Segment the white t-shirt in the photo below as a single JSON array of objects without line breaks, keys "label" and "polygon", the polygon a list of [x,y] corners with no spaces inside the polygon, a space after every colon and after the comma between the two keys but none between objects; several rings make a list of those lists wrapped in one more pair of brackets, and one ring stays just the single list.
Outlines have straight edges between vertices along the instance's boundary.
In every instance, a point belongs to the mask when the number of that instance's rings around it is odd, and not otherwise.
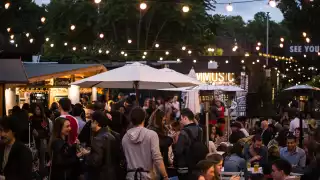
[{"label": "white t-shirt", "polygon": [[[300,119],[296,117],[297,118],[295,118],[290,122],[290,126],[289,130],[290,132],[294,132],[296,128],[299,128],[300,126]],[[304,129],[308,128],[308,127],[304,120],[302,120],[303,126]]]}]

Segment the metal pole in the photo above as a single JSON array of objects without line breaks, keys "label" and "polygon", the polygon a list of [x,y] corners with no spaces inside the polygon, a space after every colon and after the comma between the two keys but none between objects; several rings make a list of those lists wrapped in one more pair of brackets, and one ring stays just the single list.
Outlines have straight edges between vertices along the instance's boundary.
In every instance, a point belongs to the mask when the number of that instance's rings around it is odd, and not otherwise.
[{"label": "metal pole", "polygon": [[205,126],[206,130],[206,144],[208,147],[209,149],[209,112],[206,112]]},{"label": "metal pole", "polygon": [[267,22],[266,37],[266,55],[267,53],[266,61],[266,65],[268,68],[269,61],[268,63],[269,57],[268,59],[269,51],[269,12],[267,12],[267,18],[266,16],[267,20],[266,24]]}]

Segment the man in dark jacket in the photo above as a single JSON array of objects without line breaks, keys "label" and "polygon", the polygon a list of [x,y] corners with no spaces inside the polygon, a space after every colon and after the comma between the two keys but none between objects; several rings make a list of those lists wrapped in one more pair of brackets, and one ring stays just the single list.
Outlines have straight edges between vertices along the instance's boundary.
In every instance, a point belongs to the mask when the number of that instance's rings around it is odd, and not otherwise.
[{"label": "man in dark jacket", "polygon": [[230,126],[232,131],[232,133],[229,137],[229,142],[233,144],[236,144],[240,139],[245,138],[245,134],[241,131],[240,130],[242,127],[240,123],[236,121],[237,122],[232,122]]},{"label": "man in dark jacket", "polygon": [[107,126],[108,120],[104,113],[100,111],[93,112],[91,126],[94,136],[91,143],[91,151],[85,158],[88,169],[89,180],[98,180],[113,179],[117,179],[116,174],[117,167],[121,163],[119,162],[121,153],[120,152],[120,140],[117,142],[118,134],[110,131]]},{"label": "man in dark jacket", "polygon": [[0,168],[1,172],[0,179],[11,180],[32,180],[32,155],[30,150],[23,143],[19,142],[16,138],[18,131],[19,124],[19,120],[13,117],[6,117],[1,120],[0,124],[1,128],[0,132],[2,145],[1,143],[0,148]]},{"label": "man in dark jacket", "polygon": [[[197,141],[201,141],[203,140],[202,135],[202,129],[195,123],[194,116],[193,112],[189,109],[186,108],[181,110],[181,114],[180,123],[184,126],[179,135],[178,140],[174,147],[174,163],[177,169],[179,179],[190,179],[192,174],[192,169],[188,169],[193,166],[187,162],[189,158],[190,154],[188,154],[190,148],[195,141],[194,142],[192,138],[191,140],[189,133],[190,135],[191,133],[193,138],[199,140]],[[204,153],[198,152],[196,153],[200,155]],[[204,159],[208,152],[207,151],[203,158]],[[196,165],[195,163],[194,166]]]}]

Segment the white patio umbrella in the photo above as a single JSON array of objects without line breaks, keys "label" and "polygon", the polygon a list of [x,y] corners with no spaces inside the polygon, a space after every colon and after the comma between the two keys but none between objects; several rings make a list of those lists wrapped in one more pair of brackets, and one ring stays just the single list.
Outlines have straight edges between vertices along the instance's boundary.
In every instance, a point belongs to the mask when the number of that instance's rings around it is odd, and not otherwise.
[{"label": "white patio umbrella", "polygon": [[319,91],[320,89],[319,88],[308,85],[295,85],[297,86],[293,86],[286,89],[284,89],[284,91],[293,90],[314,90]]},{"label": "white patio umbrella", "polygon": [[[200,105],[199,94],[199,90],[190,90],[186,92],[188,93],[187,94],[186,107],[188,108],[195,114],[200,113]],[[195,70],[192,68],[189,72],[188,76],[193,79],[197,79]],[[198,85],[200,86],[204,85],[202,84],[203,85]]]},{"label": "white patio umbrella", "polygon": [[70,85],[77,85],[81,87],[89,87],[112,88],[135,88],[137,93],[136,97],[138,98],[138,89],[157,89],[166,88],[183,87],[196,85],[201,84],[191,80],[191,79],[176,75],[174,76],[170,73],[153,68],[147,65],[136,62],[105,72],[74,82]]},{"label": "white patio umbrella", "polygon": [[176,78],[189,82],[193,82],[194,85],[199,85],[203,84],[203,83],[199,81],[195,78],[189,76],[178,72],[168,68],[164,68],[159,70],[168,74],[170,74],[170,77],[175,78]]}]

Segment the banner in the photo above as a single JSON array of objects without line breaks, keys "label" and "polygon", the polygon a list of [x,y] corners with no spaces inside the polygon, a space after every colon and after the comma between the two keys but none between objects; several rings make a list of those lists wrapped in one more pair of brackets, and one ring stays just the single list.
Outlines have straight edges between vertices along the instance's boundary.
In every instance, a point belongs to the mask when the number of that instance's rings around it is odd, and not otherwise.
[{"label": "banner", "polygon": [[288,51],[291,54],[303,54],[318,53],[320,50],[320,45],[290,45]]}]

